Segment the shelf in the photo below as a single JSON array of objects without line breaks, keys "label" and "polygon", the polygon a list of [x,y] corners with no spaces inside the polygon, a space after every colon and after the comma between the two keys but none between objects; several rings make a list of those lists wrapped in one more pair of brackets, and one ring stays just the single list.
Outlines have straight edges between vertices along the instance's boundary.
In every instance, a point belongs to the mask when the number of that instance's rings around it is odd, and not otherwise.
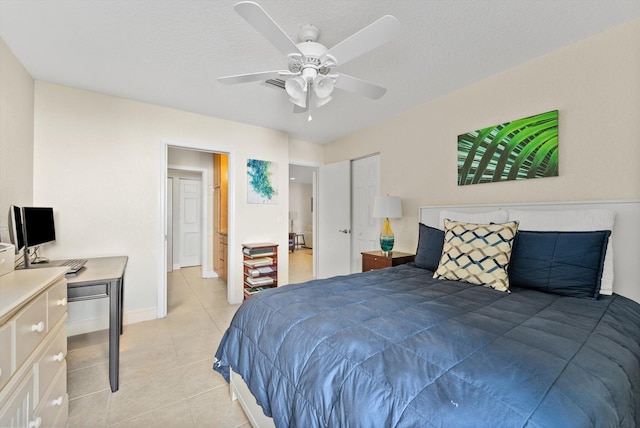
[{"label": "shelf", "polygon": [[243,259],[244,295],[245,299],[261,291],[278,286],[278,266],[277,255],[278,245],[273,243],[262,242],[258,243],[242,244]]}]

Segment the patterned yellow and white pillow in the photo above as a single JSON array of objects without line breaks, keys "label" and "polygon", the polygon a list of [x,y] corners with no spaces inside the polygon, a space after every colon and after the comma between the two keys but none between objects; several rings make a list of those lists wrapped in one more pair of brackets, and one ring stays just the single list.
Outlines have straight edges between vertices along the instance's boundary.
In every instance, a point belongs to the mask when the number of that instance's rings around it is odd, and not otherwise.
[{"label": "patterned yellow and white pillow", "polygon": [[511,257],[511,252],[518,225],[518,221],[495,224],[477,224],[452,221],[444,219],[445,233],[443,252],[437,269],[434,274],[434,278],[457,280],[490,287],[500,291],[508,291],[509,287],[507,268]]}]

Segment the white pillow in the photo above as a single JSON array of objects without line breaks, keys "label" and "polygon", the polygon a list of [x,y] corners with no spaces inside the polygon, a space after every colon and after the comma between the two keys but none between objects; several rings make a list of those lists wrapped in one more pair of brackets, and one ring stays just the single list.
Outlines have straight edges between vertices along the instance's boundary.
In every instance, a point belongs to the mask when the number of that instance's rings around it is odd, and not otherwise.
[{"label": "white pillow", "polygon": [[499,210],[487,212],[475,213],[457,212],[453,211],[441,210],[439,218],[439,228],[444,231],[444,219],[448,219],[452,221],[456,221],[468,223],[482,224],[499,223],[504,223],[508,221],[508,212],[504,210]]},{"label": "white pillow", "polygon": [[[580,231],[613,230],[615,213],[609,210],[601,209],[577,210],[544,211],[528,210],[518,210],[508,209],[509,221],[519,220],[519,230],[528,231]],[[601,282],[600,294],[612,295],[613,290],[613,281],[614,277],[613,264],[613,244],[611,235],[608,242],[605,257]]]}]

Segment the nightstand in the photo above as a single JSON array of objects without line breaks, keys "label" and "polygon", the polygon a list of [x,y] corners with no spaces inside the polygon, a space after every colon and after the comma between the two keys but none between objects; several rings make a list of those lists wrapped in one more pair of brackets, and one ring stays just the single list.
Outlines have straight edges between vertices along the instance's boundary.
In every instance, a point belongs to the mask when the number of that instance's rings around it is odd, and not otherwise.
[{"label": "nightstand", "polygon": [[382,251],[378,250],[379,251],[362,252],[362,270],[363,272],[385,268],[413,262],[415,255],[413,254],[393,251],[387,256],[383,255]]}]

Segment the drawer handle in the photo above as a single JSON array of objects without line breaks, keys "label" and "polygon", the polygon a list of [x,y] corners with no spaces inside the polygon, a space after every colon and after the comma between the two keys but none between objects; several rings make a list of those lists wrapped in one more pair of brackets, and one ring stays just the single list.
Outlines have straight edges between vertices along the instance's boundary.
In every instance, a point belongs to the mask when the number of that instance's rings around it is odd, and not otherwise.
[{"label": "drawer handle", "polygon": [[40,427],[42,423],[42,418],[40,417],[38,417],[34,420],[29,422],[29,428],[38,428]]},{"label": "drawer handle", "polygon": [[63,398],[64,397],[60,396],[58,398],[53,400],[52,403],[53,406],[61,406],[63,402]]},{"label": "drawer handle", "polygon": [[40,333],[44,331],[44,322],[40,322],[31,326],[31,331]]},{"label": "drawer handle", "polygon": [[67,298],[62,298],[57,301],[57,306],[66,306],[67,302]]},{"label": "drawer handle", "polygon": [[0,368],[0,378],[2,375],[2,368]]},{"label": "drawer handle", "polygon": [[56,361],[62,361],[64,359],[64,355],[63,352],[61,352],[53,356],[53,360]]}]

